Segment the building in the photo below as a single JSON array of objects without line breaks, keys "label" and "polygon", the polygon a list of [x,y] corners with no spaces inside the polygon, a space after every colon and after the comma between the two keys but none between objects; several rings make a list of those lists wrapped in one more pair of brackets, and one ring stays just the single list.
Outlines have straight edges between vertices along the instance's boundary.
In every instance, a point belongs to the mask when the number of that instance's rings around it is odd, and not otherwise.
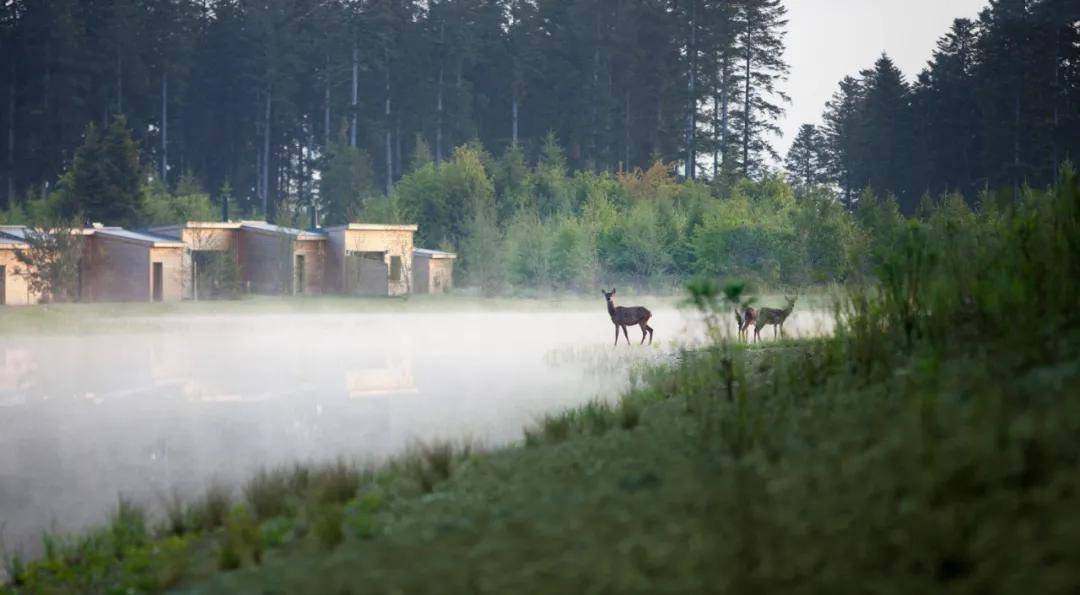
[{"label": "building", "polygon": [[[80,261],[77,292],[81,301],[179,301],[181,297],[183,256],[186,248],[183,243],[155,235],[130,231],[119,228],[101,226],[67,231],[83,236],[82,256]],[[26,265],[19,263],[15,256],[16,251],[29,249],[26,227],[7,226],[0,229],[0,304],[19,305],[38,303],[42,298],[31,291],[25,273]]]},{"label": "building", "polygon": [[[138,231],[98,225],[69,231],[84,237],[77,290],[82,301],[175,301],[183,299],[205,299],[216,294],[245,292],[276,295],[332,293],[393,296],[411,293],[445,293],[452,285],[453,253],[413,248],[413,239],[418,226],[354,223],[322,230],[309,231],[275,225],[262,221],[231,222],[193,222]],[[14,253],[28,247],[25,227],[0,225],[0,304],[31,304],[40,301],[30,290]]]},{"label": "building", "polygon": [[412,225],[368,224],[353,223],[327,229],[326,258],[326,286],[328,291],[353,295],[402,295],[411,293],[413,256],[413,236],[419,227]]},{"label": "building", "polygon": [[215,257],[227,256],[235,264],[237,279],[243,290],[253,293],[274,295],[287,294],[318,294],[324,292],[324,273],[326,234],[275,225],[262,221],[241,221],[237,222],[188,222],[182,225],[154,228],[153,232],[179,239],[188,247],[188,274],[184,281],[184,295],[186,299],[197,299],[212,292],[207,279],[200,271],[205,271]]},{"label": "building", "polygon": [[456,254],[442,251],[425,249],[415,249],[413,261],[413,293],[423,294],[428,293],[434,294],[447,292],[452,289],[453,267]]},{"label": "building", "polygon": [[145,302],[180,301],[182,297],[186,245],[179,241],[153,234],[105,227],[82,230],[85,237],[80,279],[80,300],[91,302]]},{"label": "building", "polygon": [[17,260],[16,253],[20,250],[27,249],[28,245],[23,238],[24,230],[20,227],[0,226],[0,305],[22,305],[35,304],[40,301],[40,296],[31,291],[28,281],[23,274],[26,266]]}]

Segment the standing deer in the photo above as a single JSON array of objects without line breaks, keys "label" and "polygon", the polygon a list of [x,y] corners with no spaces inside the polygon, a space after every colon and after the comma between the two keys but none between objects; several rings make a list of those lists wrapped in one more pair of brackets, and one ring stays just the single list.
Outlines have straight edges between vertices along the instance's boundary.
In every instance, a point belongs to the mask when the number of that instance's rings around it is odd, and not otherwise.
[{"label": "standing deer", "polygon": [[777,339],[777,332],[783,337],[783,325],[793,310],[798,296],[792,297],[784,296],[788,306],[784,309],[762,308],[757,312],[754,335],[756,340],[760,340],[759,336],[762,328],[767,325],[774,325],[774,339]]},{"label": "standing deer", "polygon": [[630,307],[616,307],[612,299],[616,292],[615,287],[609,292],[602,290],[607,302],[607,308],[612,321],[615,326],[615,345],[617,345],[620,327],[624,335],[628,346],[630,345],[627,329],[628,325],[638,325],[643,332],[641,343],[643,345],[647,334],[651,345],[654,330],[647,324],[652,315],[648,309],[640,306]]},{"label": "standing deer", "polygon": [[737,322],[738,332],[738,337],[741,339],[746,339],[747,337],[749,327],[754,324],[757,318],[756,312],[754,308],[748,306],[740,315],[738,308],[734,311]]}]

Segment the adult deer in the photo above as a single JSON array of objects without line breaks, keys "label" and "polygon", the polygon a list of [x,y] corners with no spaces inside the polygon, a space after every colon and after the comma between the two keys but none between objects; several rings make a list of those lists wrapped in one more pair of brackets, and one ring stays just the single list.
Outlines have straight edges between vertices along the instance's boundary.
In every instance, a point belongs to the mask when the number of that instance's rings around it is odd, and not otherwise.
[{"label": "adult deer", "polygon": [[610,293],[602,290],[607,302],[607,308],[612,321],[615,326],[615,345],[617,345],[620,327],[626,339],[626,344],[630,346],[627,327],[631,325],[638,325],[643,332],[641,343],[643,345],[647,334],[651,345],[654,330],[647,324],[652,315],[648,309],[640,306],[630,307],[616,307],[612,301],[617,289],[613,288]]},{"label": "adult deer", "polygon": [[755,309],[749,306],[741,313],[737,308],[735,311],[735,316],[737,323],[739,339],[747,339],[749,327],[755,323],[757,317]]},{"label": "adult deer", "polygon": [[763,327],[767,325],[774,325],[774,339],[777,339],[777,332],[783,337],[783,324],[790,315],[794,308],[798,296],[793,297],[785,296],[787,304],[785,309],[761,308],[757,313],[754,336],[756,340],[760,340],[760,332]]}]

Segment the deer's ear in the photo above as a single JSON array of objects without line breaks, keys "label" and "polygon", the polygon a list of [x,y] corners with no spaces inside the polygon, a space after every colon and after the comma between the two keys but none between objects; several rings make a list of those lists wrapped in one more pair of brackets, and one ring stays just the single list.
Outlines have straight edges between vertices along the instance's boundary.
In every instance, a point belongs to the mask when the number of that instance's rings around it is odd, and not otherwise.
[{"label": "deer's ear", "polygon": [[612,296],[613,295],[616,293],[616,289],[614,287],[611,292]]}]

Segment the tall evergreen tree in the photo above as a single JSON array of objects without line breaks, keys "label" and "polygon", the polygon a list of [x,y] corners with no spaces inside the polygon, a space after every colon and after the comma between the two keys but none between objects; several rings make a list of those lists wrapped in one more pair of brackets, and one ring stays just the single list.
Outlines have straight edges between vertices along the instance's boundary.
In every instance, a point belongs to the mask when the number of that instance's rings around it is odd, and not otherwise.
[{"label": "tall evergreen tree", "polygon": [[800,129],[787,155],[785,162],[785,167],[790,176],[799,186],[806,187],[824,184],[829,180],[828,154],[824,137],[816,126],[812,124],[803,124]]}]

